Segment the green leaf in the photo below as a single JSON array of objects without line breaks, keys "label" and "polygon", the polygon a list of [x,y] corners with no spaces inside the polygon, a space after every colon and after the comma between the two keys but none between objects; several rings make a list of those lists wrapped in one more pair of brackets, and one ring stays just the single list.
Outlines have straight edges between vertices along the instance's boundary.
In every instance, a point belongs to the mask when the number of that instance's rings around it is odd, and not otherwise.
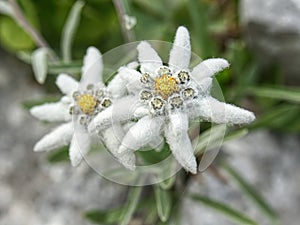
[{"label": "green leaf", "polygon": [[224,143],[228,141],[236,139],[243,137],[249,133],[247,132],[249,132],[247,128],[243,128],[245,129],[240,129],[227,134],[224,139],[224,140],[223,144]]},{"label": "green leaf", "polygon": [[68,16],[63,29],[62,36],[61,45],[63,61],[68,64],[71,60],[71,55],[72,57],[71,51],[72,45],[74,38],[74,36],[78,27],[80,21],[80,17],[82,9],[85,3],[82,1],[76,1],[72,7],[72,8]]},{"label": "green leaf", "polygon": [[120,225],[125,225],[129,224],[130,221],[137,207],[139,198],[141,193],[142,187],[131,187],[130,190],[128,197],[128,200],[126,206],[125,206],[119,221],[120,223]]},{"label": "green leaf", "polygon": [[99,224],[114,224],[118,223],[119,219],[121,216],[124,209],[122,208],[117,208],[119,209],[108,210],[110,211],[98,210],[92,210],[85,213],[84,217],[94,223]]},{"label": "green leaf", "polygon": [[256,121],[249,126],[250,129],[265,128],[266,127],[270,128],[284,130],[288,130],[286,131],[292,130],[293,125],[297,124],[297,120],[299,124],[299,119],[300,107],[296,105],[292,105],[284,104],[282,105],[277,105],[271,108],[265,113],[257,118]]},{"label": "green leaf", "polygon": [[139,208],[143,208],[143,212],[147,212],[145,214],[144,224],[155,224],[157,221],[158,216],[157,213],[157,209],[155,199],[151,194],[147,199],[143,199],[143,201],[140,201],[139,206]]},{"label": "green leaf", "polygon": [[242,225],[257,225],[259,224],[241,212],[221,202],[220,202],[203,196],[194,194],[190,196],[193,200],[201,203],[207,207],[208,207],[217,211],[223,214],[234,221]]},{"label": "green leaf", "polygon": [[69,161],[69,145],[64,147],[63,147],[55,151],[50,153],[48,156],[48,162],[51,163],[57,163],[62,162]]},{"label": "green leaf", "polygon": [[51,74],[67,73],[72,74],[80,74],[81,72],[82,63],[80,62],[71,62],[73,63],[64,64],[66,63],[61,63],[49,64],[48,67],[48,73]]},{"label": "green leaf", "polygon": [[161,188],[167,190],[173,187],[173,186],[175,182],[176,176],[176,174],[167,179],[163,181],[159,184]]},{"label": "green leaf", "polygon": [[229,132],[226,133],[226,129],[227,129],[225,125],[217,125],[203,132],[200,136],[197,142],[197,145],[195,150],[195,154],[198,154],[204,152],[205,150],[209,150],[212,149],[217,146],[231,140],[240,138],[248,134],[248,129],[246,128],[236,130]]},{"label": "green leaf", "polygon": [[137,151],[136,154],[143,159],[144,163],[148,165],[152,165],[156,163],[160,162],[168,157],[171,153],[168,144],[165,144],[162,150],[158,152],[156,150],[144,151]]},{"label": "green leaf", "polygon": [[218,125],[214,126],[202,133],[197,141],[196,149],[195,150],[195,154],[203,153],[205,150],[209,150],[221,144],[222,144],[226,131],[226,125],[220,124],[222,125]]},{"label": "green leaf", "polygon": [[278,218],[276,214],[273,210],[263,198],[247,181],[233,168],[227,164],[222,164],[222,166],[231,177],[235,180],[238,185],[248,196],[260,209],[273,223],[274,224],[278,223]]},{"label": "green leaf", "polygon": [[196,146],[194,151],[195,155],[202,154],[203,154],[202,158],[199,164],[199,168],[198,168],[201,172],[207,169],[210,164],[211,166],[211,164],[219,152],[220,147],[226,142],[235,139],[240,138],[244,136],[248,133],[248,129],[242,129],[226,133],[227,128],[225,124],[220,124],[222,125],[217,125],[212,127],[201,134],[198,139],[195,139],[193,145]]},{"label": "green leaf", "polygon": [[196,43],[199,43],[200,47],[201,55],[202,58],[207,58],[213,56],[215,52],[215,46],[210,36],[209,31],[208,12],[206,3],[203,1],[191,0],[189,1],[188,2],[188,6],[189,14],[191,17],[192,24],[194,29],[197,36],[197,40]]},{"label": "green leaf", "polygon": [[14,50],[12,51],[19,50],[27,50],[32,49],[35,45],[33,41],[29,35],[24,31],[23,31],[21,27],[14,22],[13,19],[9,18],[1,18],[0,23],[0,38],[1,44],[8,48],[10,50]]},{"label": "green leaf", "polygon": [[[2,43],[5,47],[11,51],[25,50],[29,50],[33,49],[35,45],[33,40],[28,33],[21,28],[14,18],[15,18],[14,14],[15,13],[11,14],[11,18],[1,18],[0,23],[0,38]],[[21,0],[23,1],[18,1],[18,3],[24,14],[24,15],[30,24],[32,24],[35,28],[39,28],[38,18],[37,13],[37,11],[34,4],[33,4],[31,0]]]},{"label": "green leaf", "polygon": [[273,87],[275,88],[267,87],[253,87],[248,89],[248,93],[252,94],[259,97],[263,97],[270,98],[287,101],[292,102],[300,103],[300,88],[296,88],[278,87]]},{"label": "green leaf", "polygon": [[155,185],[154,187],[156,203],[158,215],[162,222],[166,222],[169,218],[171,210],[172,202],[170,191],[160,188],[160,186],[159,185]]},{"label": "green leaf", "polygon": [[48,63],[47,61],[48,49],[46,48],[39,48],[32,53],[31,61],[34,74],[36,79],[38,83],[42,84],[44,83],[47,76]]}]

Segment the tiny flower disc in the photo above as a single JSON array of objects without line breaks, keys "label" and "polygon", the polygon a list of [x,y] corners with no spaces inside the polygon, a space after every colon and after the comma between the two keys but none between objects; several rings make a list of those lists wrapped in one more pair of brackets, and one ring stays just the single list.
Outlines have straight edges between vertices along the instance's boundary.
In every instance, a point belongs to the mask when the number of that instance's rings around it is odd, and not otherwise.
[{"label": "tiny flower disc", "polygon": [[77,103],[79,107],[84,114],[93,114],[98,104],[98,103],[97,99],[93,96],[89,94],[83,94],[77,97]]},{"label": "tiny flower disc", "polygon": [[165,73],[164,75],[159,77],[155,79],[155,91],[164,99],[166,99],[174,93],[179,91],[179,89],[176,78],[169,76],[168,77]]}]

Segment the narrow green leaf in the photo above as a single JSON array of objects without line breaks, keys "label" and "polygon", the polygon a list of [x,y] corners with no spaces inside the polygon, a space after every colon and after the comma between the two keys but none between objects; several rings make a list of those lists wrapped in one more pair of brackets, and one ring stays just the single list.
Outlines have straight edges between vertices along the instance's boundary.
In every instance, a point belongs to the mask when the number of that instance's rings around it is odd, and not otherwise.
[{"label": "narrow green leaf", "polygon": [[237,130],[227,134],[226,135],[224,139],[224,140],[223,144],[224,143],[231,140],[237,139],[243,137],[248,134],[249,130],[248,132],[248,129],[244,128],[244,129]]},{"label": "narrow green leaf", "polygon": [[170,189],[174,185],[176,177],[176,174],[167,179],[163,181],[159,184],[162,189],[166,190]]},{"label": "narrow green leaf", "polygon": [[209,150],[214,148],[226,142],[231,140],[240,138],[248,134],[248,129],[246,129],[246,128],[233,131],[226,133],[226,126],[224,125],[217,125],[207,130],[201,134],[199,139],[197,141],[197,145],[195,150],[195,154],[198,154],[204,152],[205,150]]},{"label": "narrow green leaf", "polygon": [[214,126],[202,133],[197,141],[197,145],[195,150],[195,154],[203,153],[206,149],[207,150],[211,149],[221,144],[224,138],[226,131],[226,125],[220,124],[222,125],[218,125]]},{"label": "narrow green leaf", "polygon": [[0,36],[1,46],[3,46],[11,51],[29,50],[33,49],[35,45],[34,42],[30,36],[11,18],[9,17],[1,17],[0,24]]},{"label": "narrow green leaf", "polygon": [[291,105],[286,104],[282,105],[277,105],[271,108],[264,114],[258,117],[255,122],[248,127],[251,129],[261,128],[269,127],[267,128],[284,129],[288,130],[291,128],[291,124],[296,121],[300,112],[300,107],[296,105]]},{"label": "narrow green leaf", "polygon": [[199,195],[191,195],[190,197],[194,200],[201,203],[206,206],[219,212],[230,218],[234,221],[242,225],[257,225],[259,224],[241,212],[223,203],[206,197]]},{"label": "narrow green leaf", "polygon": [[247,181],[233,168],[227,164],[223,164],[222,166],[232,178],[236,181],[239,186],[249,197],[261,210],[266,216],[270,218],[273,223],[274,223],[278,222],[278,218],[276,214],[273,210],[263,198]]},{"label": "narrow green leaf", "polygon": [[169,218],[171,210],[172,202],[170,191],[162,189],[159,185],[155,185],[154,189],[157,209],[158,214],[162,222],[166,222]]},{"label": "narrow green leaf", "polygon": [[98,210],[92,210],[85,213],[84,217],[94,223],[99,224],[114,224],[118,223],[120,216],[121,216],[124,209],[125,208],[117,208],[119,209],[108,210],[110,211]]},{"label": "narrow green leaf", "polygon": [[10,4],[9,3],[9,2],[1,0],[0,3],[0,13],[4,14],[5,15],[12,16],[13,14],[13,10]]},{"label": "narrow green leaf", "polygon": [[63,147],[55,151],[51,152],[48,156],[48,162],[51,163],[57,163],[62,162],[69,161],[69,145],[64,147]]},{"label": "narrow green leaf", "polygon": [[204,1],[203,1],[192,0],[188,1],[188,6],[189,14],[191,18],[192,24],[197,36],[197,43],[199,43],[202,58],[205,58],[213,56],[215,52],[215,48],[214,44],[211,40],[211,38],[209,34],[209,27],[208,18],[207,7]]},{"label": "narrow green leaf", "polygon": [[254,88],[249,88],[248,91],[251,94],[261,97],[271,98],[280,100],[284,100],[286,101],[299,103],[300,101],[300,89],[298,88],[277,87],[272,88],[268,87],[252,87]]},{"label": "narrow green leaf", "polygon": [[81,62],[72,62],[67,64],[63,63],[49,64],[48,67],[48,73],[51,74],[56,74],[62,73],[79,74],[81,72],[81,68],[82,66]]},{"label": "narrow green leaf", "polygon": [[61,47],[62,51],[62,56],[65,63],[69,63],[71,60],[71,50],[73,41],[77,28],[79,24],[81,12],[83,7],[85,3],[80,0],[75,2],[71,9],[64,26],[62,33]]},{"label": "narrow green leaf", "polygon": [[119,221],[120,223],[120,225],[125,225],[129,224],[130,221],[137,207],[139,198],[141,193],[142,187],[131,187],[129,194],[128,199],[126,206],[125,206]]},{"label": "narrow green leaf", "polygon": [[46,48],[40,48],[36,50],[32,53],[32,55],[31,59],[33,71],[36,79],[38,83],[42,84],[44,83],[47,76],[47,70],[48,66],[47,63],[47,59],[48,49]]},{"label": "narrow green leaf", "polygon": [[157,218],[158,218],[156,204],[155,199],[152,194],[144,197],[142,201],[139,201],[138,206],[137,206],[140,212],[145,216],[143,222],[143,224],[156,224]]}]

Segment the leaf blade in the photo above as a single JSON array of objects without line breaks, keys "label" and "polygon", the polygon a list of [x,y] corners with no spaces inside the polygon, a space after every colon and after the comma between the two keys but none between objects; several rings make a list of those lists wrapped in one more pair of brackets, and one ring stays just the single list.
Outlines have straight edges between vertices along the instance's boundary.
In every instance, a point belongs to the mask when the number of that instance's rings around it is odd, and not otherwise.
[{"label": "leaf blade", "polygon": [[229,218],[230,218],[236,222],[240,223],[242,225],[257,225],[259,224],[241,212],[237,210],[232,208],[229,206],[225,204],[200,195],[193,194],[189,196],[193,199],[193,200],[201,203],[206,206],[211,208],[223,214]]},{"label": "leaf blade", "polygon": [[292,102],[300,103],[300,89],[298,88],[277,87],[271,88],[273,87],[251,87],[253,88],[249,88],[248,91],[249,93],[260,97],[264,97],[276,99],[283,100],[287,101]]},{"label": "leaf blade", "polygon": [[225,164],[222,164],[222,168],[224,168],[227,173],[236,181],[238,185],[248,196],[264,213],[274,224],[278,222],[278,218],[276,214],[273,210],[265,201],[261,195],[249,184],[248,183],[236,170],[227,164],[223,163]]},{"label": "leaf blade", "polygon": [[125,206],[119,221],[120,223],[120,225],[128,225],[131,219],[133,214],[137,207],[139,198],[141,193],[142,187],[132,187],[129,194],[128,198],[128,202],[127,202],[126,206]]},{"label": "leaf blade", "polygon": [[63,60],[66,64],[67,63],[71,62],[71,50],[74,38],[74,36],[79,25],[81,12],[85,4],[83,1],[80,0],[75,2],[71,9],[64,26],[63,29],[62,34],[61,47]]},{"label": "leaf blade", "polygon": [[154,189],[156,202],[157,209],[158,215],[162,222],[166,222],[169,218],[171,210],[172,200],[171,196],[169,191],[161,188],[160,187],[159,185],[155,185]]},{"label": "leaf blade", "polygon": [[94,223],[99,224],[116,224],[118,221],[124,209],[122,208],[116,208],[118,209],[113,209],[108,211],[100,210],[91,210],[85,213],[84,216],[85,218]]}]

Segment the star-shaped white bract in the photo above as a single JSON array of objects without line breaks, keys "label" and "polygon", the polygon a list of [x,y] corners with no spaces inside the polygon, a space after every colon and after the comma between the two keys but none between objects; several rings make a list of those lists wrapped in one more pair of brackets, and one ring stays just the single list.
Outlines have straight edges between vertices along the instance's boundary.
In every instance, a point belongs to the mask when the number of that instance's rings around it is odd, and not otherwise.
[{"label": "star-shaped white bract", "polygon": [[[105,87],[102,76],[103,68],[102,55],[95,47],[89,47],[83,61],[81,82],[78,82],[70,76],[63,74],[59,75],[56,81],[57,85],[64,95],[59,102],[49,103],[34,107],[30,110],[31,114],[41,120],[52,122],[62,122],[64,123],[53,130],[53,131],[43,137],[34,147],[34,151],[48,151],[62,147],[70,144],[69,154],[72,165],[75,166],[79,165],[83,158],[90,148],[94,140],[100,137],[88,133],[87,127],[92,119],[100,112],[108,110],[114,101],[113,96],[118,95],[117,89],[112,85]],[[104,129],[99,134],[112,154],[116,157],[116,152],[119,146],[119,140],[123,139],[124,133],[122,126],[117,133],[113,132],[112,128]],[[134,155],[129,155],[117,158],[122,164],[131,169],[134,161]]]},{"label": "star-shaped white bract", "polygon": [[[185,169],[193,173],[197,172],[197,164],[194,154],[194,150],[188,135],[189,120],[193,118],[198,118],[216,123],[235,124],[246,124],[252,122],[255,118],[253,113],[235,106],[221,102],[210,96],[210,90],[212,83],[212,76],[230,66],[226,60],[218,58],[209,59],[202,62],[192,69],[189,68],[191,53],[190,39],[188,30],[184,27],[179,27],[177,31],[172,49],[170,53],[168,65],[164,66],[161,59],[153,48],[146,42],[141,42],[138,47],[138,57],[140,64],[140,73],[136,71],[126,71],[127,76],[132,75],[128,80],[127,88],[133,92],[139,99],[139,107],[135,107],[135,112],[131,111],[132,115],[139,115],[140,119],[129,130],[125,136],[119,149],[119,154],[122,155],[138,150],[154,140],[161,140],[163,135],[165,137],[175,158]],[[100,113],[95,119],[97,123],[101,124],[106,123],[104,114]]]}]

